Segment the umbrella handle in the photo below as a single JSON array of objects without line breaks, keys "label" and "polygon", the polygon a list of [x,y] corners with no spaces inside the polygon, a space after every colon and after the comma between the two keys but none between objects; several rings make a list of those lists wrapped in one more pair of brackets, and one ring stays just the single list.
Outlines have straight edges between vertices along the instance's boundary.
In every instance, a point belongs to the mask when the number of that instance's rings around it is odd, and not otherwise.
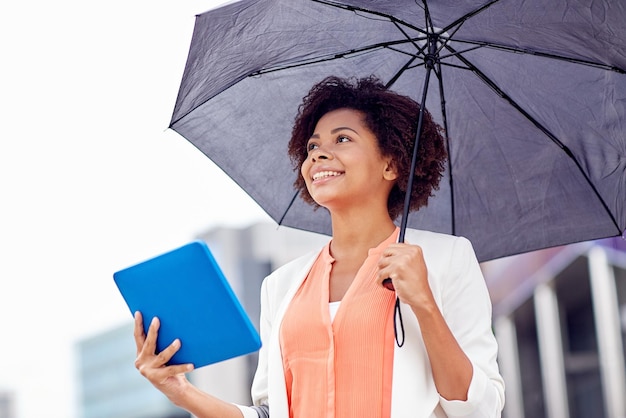
[{"label": "umbrella handle", "polygon": [[387,278],[383,280],[382,285],[387,289],[393,291],[395,291],[395,289],[391,279],[389,278]]}]

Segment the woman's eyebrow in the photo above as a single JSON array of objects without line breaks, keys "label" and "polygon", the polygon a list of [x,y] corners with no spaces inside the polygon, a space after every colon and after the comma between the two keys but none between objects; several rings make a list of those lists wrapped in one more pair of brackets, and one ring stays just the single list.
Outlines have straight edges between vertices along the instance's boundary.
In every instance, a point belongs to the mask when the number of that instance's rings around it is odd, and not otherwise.
[{"label": "woman's eyebrow", "polygon": [[[357,134],[359,133],[355,130],[349,127],[338,127],[331,130],[331,134],[334,134],[340,131],[345,130],[349,130]],[[319,134],[315,133],[312,135],[311,135],[310,139],[317,139],[321,136]]]}]

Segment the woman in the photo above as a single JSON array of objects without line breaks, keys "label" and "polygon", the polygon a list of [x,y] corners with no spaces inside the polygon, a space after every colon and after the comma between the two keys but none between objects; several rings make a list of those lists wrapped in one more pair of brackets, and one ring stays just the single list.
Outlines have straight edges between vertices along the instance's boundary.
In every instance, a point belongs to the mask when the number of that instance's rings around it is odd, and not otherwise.
[{"label": "woman", "polygon": [[[423,231],[406,230],[405,243],[396,243],[399,231],[394,222],[402,209],[420,106],[411,99],[389,91],[374,77],[354,81],[330,77],[315,85],[301,103],[289,146],[289,155],[301,175],[295,184],[305,201],[328,210],[332,223],[332,239],[321,251],[301,257],[280,268],[265,279],[262,286],[261,338],[263,342],[252,390],[254,408],[226,403],[198,390],[188,382],[183,374],[193,369],[191,365],[163,366],[181,345],[177,341],[156,356],[154,352],[158,321],[154,319],[146,337],[143,332],[141,314],[136,315],[135,337],[138,353],[135,367],[172,401],[199,417],[253,417],[261,416],[306,418],[385,417],[499,417],[504,403],[504,384],[496,364],[497,345],[491,329],[491,302],[470,242],[463,238]],[[415,210],[425,205],[442,176],[446,154],[440,130],[426,111],[412,193],[411,209]],[[396,297],[399,301],[403,343],[396,344],[394,318]],[[391,279],[396,292],[389,291],[381,284],[387,278]]]}]

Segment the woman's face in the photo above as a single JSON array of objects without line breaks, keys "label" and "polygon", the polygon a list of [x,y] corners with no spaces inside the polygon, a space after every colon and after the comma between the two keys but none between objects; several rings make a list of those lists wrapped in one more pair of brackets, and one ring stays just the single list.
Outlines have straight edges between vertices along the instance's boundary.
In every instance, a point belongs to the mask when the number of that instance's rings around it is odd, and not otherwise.
[{"label": "woman's face", "polygon": [[325,114],[318,122],[307,144],[308,155],[301,167],[301,173],[311,196],[318,204],[331,210],[345,208],[355,205],[372,204],[386,204],[389,193],[397,176],[390,163],[390,158],[381,155],[377,139],[364,122],[364,116],[361,112],[351,109],[338,109]]}]

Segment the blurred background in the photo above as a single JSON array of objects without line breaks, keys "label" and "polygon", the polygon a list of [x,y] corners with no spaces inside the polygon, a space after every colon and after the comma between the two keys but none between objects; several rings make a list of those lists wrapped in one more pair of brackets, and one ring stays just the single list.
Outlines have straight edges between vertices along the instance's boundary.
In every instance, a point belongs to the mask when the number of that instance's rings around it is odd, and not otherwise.
[{"label": "blurred background", "polygon": [[[499,344],[499,364],[506,383],[505,418],[624,418],[626,386],[625,382],[626,298],[626,242],[619,238],[554,248],[483,263],[482,267],[494,306],[494,331]],[[132,338],[132,324],[129,319],[125,324],[80,340],[75,348],[80,416],[85,418],[108,417],[143,418],[189,418],[189,414],[174,407],[142,378],[132,365],[135,353]],[[244,227],[214,227],[195,236],[209,245],[247,312],[258,330],[260,286],[262,279],[273,270],[296,256],[320,247],[328,237],[276,226],[270,222],[260,222]],[[197,385],[223,399],[242,404],[250,404],[249,390],[258,359],[255,353],[194,370],[189,377]]]},{"label": "blurred background", "polygon": [[213,7],[220,1],[131,1],[87,2],[75,0],[36,1],[0,3],[0,202],[0,393],[10,393],[14,418],[77,417],[75,394],[75,340],[102,332],[131,318],[113,283],[112,272],[185,243],[201,230],[214,225],[245,225],[266,215],[215,166],[182,137],[167,129],[185,63],[196,14]]},{"label": "blurred background", "polygon": [[[257,321],[259,282],[270,270],[324,241],[324,237],[276,226],[255,203],[201,153],[180,136],[167,129],[186,58],[196,14],[217,6],[221,1],[112,1],[101,4],[71,0],[52,2],[37,1],[0,4],[0,50],[3,56],[0,77],[0,310],[0,418],[168,418],[189,416],[173,407],[137,373],[132,364],[135,357],[131,316],[111,277],[115,271],[199,238],[208,242],[248,313]],[[625,351],[626,315],[626,244],[618,238],[541,251],[482,264],[494,305],[494,329],[500,345],[500,364],[507,383],[506,418],[626,417]],[[198,385],[226,399],[243,403],[249,402],[249,384],[256,360],[254,354],[197,370],[190,376]]]}]

